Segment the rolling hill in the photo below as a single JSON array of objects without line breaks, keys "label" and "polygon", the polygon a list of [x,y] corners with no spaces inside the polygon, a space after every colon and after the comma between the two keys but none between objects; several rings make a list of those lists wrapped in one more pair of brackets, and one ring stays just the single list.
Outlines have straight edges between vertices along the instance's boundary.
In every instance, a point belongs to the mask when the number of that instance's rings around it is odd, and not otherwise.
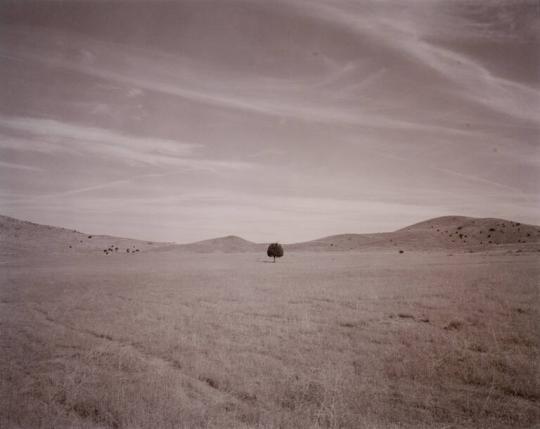
[{"label": "rolling hill", "polygon": [[166,243],[156,243],[126,238],[115,237],[104,235],[92,235],[73,230],[25,221],[6,216],[0,216],[0,255],[17,255],[49,253],[83,254],[100,253],[104,254],[141,252],[168,244]]},{"label": "rolling hill", "polygon": [[211,253],[215,252],[232,253],[253,252],[258,251],[265,252],[267,244],[263,243],[255,243],[236,236],[227,236],[185,244],[175,244],[159,247],[156,251],[171,251],[175,250],[182,251],[200,253]]},{"label": "rolling hill", "polygon": [[[477,218],[458,216],[445,216],[424,221],[393,232],[365,234],[346,234],[334,235],[311,241],[285,245],[285,251],[315,251],[400,250],[405,251],[447,249],[459,251],[480,251],[508,247],[533,250],[540,250],[540,227],[507,220],[491,218]],[[267,243],[255,243],[236,236],[221,237],[187,244],[159,243],[101,235],[91,235],[72,230],[24,221],[5,216],[0,216],[0,255],[16,255],[50,253],[75,254],[96,254],[100,253],[105,255],[128,254],[151,251],[165,252],[224,253],[265,252]]]},{"label": "rolling hill", "polygon": [[540,227],[506,220],[491,218],[477,218],[458,216],[445,216],[424,221],[393,232],[369,234],[347,234],[335,235],[308,242],[291,244],[287,246],[288,250],[342,251],[351,250],[385,248],[396,248],[404,250],[457,249],[480,251],[484,249],[496,248],[498,246],[517,245],[525,248],[540,244]]}]

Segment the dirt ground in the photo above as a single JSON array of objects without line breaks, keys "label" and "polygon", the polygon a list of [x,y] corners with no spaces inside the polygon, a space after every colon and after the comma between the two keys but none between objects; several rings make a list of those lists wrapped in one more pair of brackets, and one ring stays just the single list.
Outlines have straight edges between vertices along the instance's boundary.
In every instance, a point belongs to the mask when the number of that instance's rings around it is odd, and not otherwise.
[{"label": "dirt ground", "polygon": [[53,255],[6,259],[1,262],[0,303],[0,427],[5,428],[308,428],[462,428],[530,428],[540,422],[538,374],[540,253],[472,253],[375,251],[371,252],[289,252],[274,265],[262,253],[194,254],[170,251],[129,255]]}]

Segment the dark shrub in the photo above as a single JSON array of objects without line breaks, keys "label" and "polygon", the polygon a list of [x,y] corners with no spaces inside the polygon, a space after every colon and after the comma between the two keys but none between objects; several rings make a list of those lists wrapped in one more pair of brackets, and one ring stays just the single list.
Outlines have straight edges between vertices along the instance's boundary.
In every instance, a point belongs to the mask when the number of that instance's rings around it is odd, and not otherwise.
[{"label": "dark shrub", "polygon": [[269,257],[273,257],[275,263],[275,258],[277,257],[278,258],[283,256],[284,254],[283,247],[278,243],[274,243],[270,244],[267,250],[267,256]]},{"label": "dark shrub", "polygon": [[457,320],[454,320],[450,322],[442,329],[449,330],[459,330],[463,327],[463,323],[462,322]]}]

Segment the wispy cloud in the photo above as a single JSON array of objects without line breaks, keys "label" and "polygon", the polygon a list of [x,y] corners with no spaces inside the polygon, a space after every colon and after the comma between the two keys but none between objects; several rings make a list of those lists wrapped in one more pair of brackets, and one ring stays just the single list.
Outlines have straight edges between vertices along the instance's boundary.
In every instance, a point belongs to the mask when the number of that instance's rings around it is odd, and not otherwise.
[{"label": "wispy cloud", "polygon": [[504,114],[536,123],[540,122],[538,112],[540,108],[540,91],[525,85],[492,75],[485,67],[465,56],[421,41],[415,40],[404,45],[410,53],[446,78],[452,81],[462,92],[463,97],[477,103]]},{"label": "wispy cloud", "polygon": [[12,163],[3,161],[0,161],[0,167],[5,168],[16,169],[16,170],[37,171],[43,171],[42,169],[35,167],[16,163]]},{"label": "wispy cloud", "polygon": [[[46,54],[51,50],[56,51],[59,47],[50,45],[54,37],[44,38],[40,46],[30,45],[16,53],[20,59],[70,70],[107,81],[111,84],[127,88],[128,95],[145,90],[178,97],[204,105],[250,113],[332,125],[357,126],[408,131],[420,131],[467,135],[469,131],[411,116],[412,111],[395,109],[399,102],[388,103],[386,92],[381,92],[381,99],[370,97],[369,102],[359,102],[360,91],[374,84],[385,86],[377,81],[386,71],[384,67],[364,75],[356,68],[356,64],[347,64],[344,68],[334,64],[327,73],[318,79],[290,80],[245,76],[221,79],[215,74],[208,72],[207,67],[195,61],[175,58],[169,56],[157,57],[160,63],[156,64],[155,54],[141,49],[133,49],[97,41],[93,39],[77,37],[63,38],[63,50],[54,55]],[[94,63],[90,64],[68,55],[71,49],[78,50],[81,44],[93,46],[92,52],[99,52]],[[16,34],[36,31],[32,28],[14,26],[7,30]],[[133,65],[127,74],[124,62]],[[328,102],[321,103],[322,98]]]},{"label": "wispy cloud", "polygon": [[[251,165],[245,162],[215,160],[193,157],[202,145],[152,137],[139,137],[117,132],[107,129],[77,125],[56,120],[24,117],[12,117],[0,116],[0,128],[14,132],[23,134],[23,138],[12,137],[0,140],[0,147],[54,152],[58,151],[79,154],[89,153],[124,162],[157,165],[165,165],[196,169],[212,170],[218,168],[245,168]],[[15,144],[16,139],[20,145]]]},{"label": "wispy cloud", "polygon": [[100,191],[123,186],[129,185],[138,180],[143,179],[148,179],[172,176],[179,174],[176,170],[175,172],[141,174],[124,178],[124,179],[106,181],[95,185],[73,188],[66,191],[42,194],[32,196],[18,197],[10,198],[9,203],[12,204],[17,204],[28,203],[43,200],[48,200],[66,197],[78,196],[84,194],[95,193],[95,191]]},{"label": "wispy cloud", "polygon": [[[326,1],[314,3],[302,0],[297,3],[304,8],[306,13],[315,14],[319,19],[332,21],[364,36],[368,35],[376,40],[380,40],[393,49],[397,47],[426,67],[430,68],[455,85],[454,91],[460,91],[460,96],[501,113],[538,124],[540,120],[537,112],[540,108],[540,91],[535,88],[494,75],[478,61],[447,48],[426,42],[423,38],[425,30],[416,14],[400,15],[393,16],[392,11],[396,6],[391,2],[380,2],[386,5],[385,13],[364,14],[360,11],[356,11],[347,2],[332,2]],[[459,37],[462,26],[455,26],[452,37]],[[425,2],[412,2],[409,6],[415,3],[417,7],[425,8]],[[442,19],[432,14],[426,18]],[[447,16],[447,20],[455,20],[455,17]],[[427,8],[432,12],[437,9]],[[440,1],[433,1],[441,5]]]}]

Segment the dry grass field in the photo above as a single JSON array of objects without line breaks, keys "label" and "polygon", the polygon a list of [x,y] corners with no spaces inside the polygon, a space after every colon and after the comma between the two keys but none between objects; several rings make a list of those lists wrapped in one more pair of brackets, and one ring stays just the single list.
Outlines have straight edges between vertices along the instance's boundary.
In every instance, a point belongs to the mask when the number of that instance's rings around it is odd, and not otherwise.
[{"label": "dry grass field", "polygon": [[0,0],[0,429],[540,429],[540,0]]},{"label": "dry grass field", "polygon": [[484,252],[410,251],[400,254],[394,249],[366,251],[288,252],[276,263],[269,263],[263,252],[225,253],[191,253],[172,250],[160,252],[150,251],[134,255],[56,254],[3,258],[0,294],[0,428],[400,428],[529,428],[539,424],[538,370],[540,253],[530,251],[493,250]]}]

